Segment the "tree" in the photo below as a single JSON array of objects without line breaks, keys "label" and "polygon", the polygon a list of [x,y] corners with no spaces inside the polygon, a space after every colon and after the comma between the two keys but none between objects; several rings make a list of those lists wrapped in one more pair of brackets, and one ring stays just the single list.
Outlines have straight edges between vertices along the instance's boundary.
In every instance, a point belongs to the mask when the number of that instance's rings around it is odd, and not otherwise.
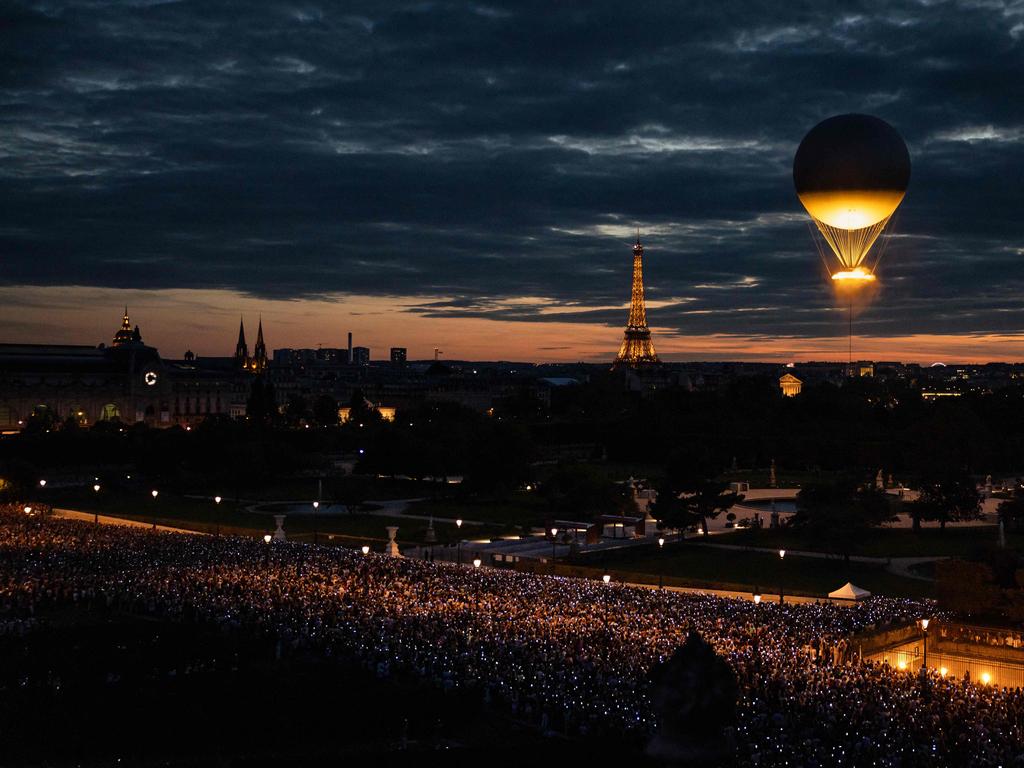
[{"label": "tree", "polygon": [[299,394],[291,394],[288,399],[285,409],[285,415],[290,426],[298,426],[304,418],[305,420],[309,413],[309,407],[307,399]]},{"label": "tree", "polygon": [[317,423],[323,426],[333,426],[337,425],[339,417],[338,412],[339,410],[337,401],[328,394],[322,394],[314,401],[313,408],[313,416]]},{"label": "tree", "polygon": [[615,483],[600,473],[585,465],[567,464],[560,466],[540,487],[540,494],[549,504],[550,513],[553,518],[564,517],[575,519],[582,517],[596,517],[604,515],[619,515],[625,511],[629,500],[624,491],[624,487]]},{"label": "tree", "polygon": [[867,530],[895,519],[887,495],[870,482],[860,483],[854,478],[847,477],[836,481],[811,484],[803,488],[797,496],[797,511],[792,520],[792,525],[806,530],[812,539],[828,550],[841,553],[847,561],[855,544]]},{"label": "tree", "polygon": [[265,379],[262,374],[254,378],[251,387],[246,409],[247,415],[254,424],[263,425],[271,423],[277,419],[276,395],[273,384]]},{"label": "tree", "polygon": [[684,528],[699,523],[704,536],[709,535],[708,521],[729,510],[736,503],[743,500],[743,495],[728,490],[729,483],[716,479],[722,469],[706,451],[683,450],[673,454],[667,465],[665,478],[659,486],[658,498],[655,503],[655,514],[661,528]]},{"label": "tree", "polygon": [[920,520],[939,521],[942,531],[948,522],[973,520],[981,518],[981,497],[972,478],[965,471],[952,471],[937,475],[933,475],[923,480],[918,498],[906,505],[913,520],[914,531],[920,530]]},{"label": "tree", "polygon": [[985,564],[956,559],[936,561],[936,576],[939,601],[942,607],[963,615],[987,614],[992,612],[1000,602],[1001,594],[993,583],[993,576],[991,568]]},{"label": "tree", "polygon": [[998,515],[1006,530],[1020,530],[1024,525],[1024,489],[1018,486],[1011,497],[1001,502],[998,507]]}]

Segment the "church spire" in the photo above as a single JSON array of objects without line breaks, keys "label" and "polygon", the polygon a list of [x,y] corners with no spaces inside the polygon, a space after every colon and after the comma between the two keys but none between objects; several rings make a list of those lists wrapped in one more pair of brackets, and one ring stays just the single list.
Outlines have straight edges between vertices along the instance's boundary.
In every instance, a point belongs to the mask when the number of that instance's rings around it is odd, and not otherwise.
[{"label": "church spire", "polygon": [[244,326],[244,322],[240,317],[240,323],[238,339],[236,347],[235,358],[243,367],[247,364],[248,358],[248,347],[245,339]]},{"label": "church spire", "polygon": [[260,316],[257,338],[255,345],[253,358],[251,362],[251,369],[258,373],[263,371],[267,365],[267,359],[266,348],[263,336],[262,322],[262,318]]}]

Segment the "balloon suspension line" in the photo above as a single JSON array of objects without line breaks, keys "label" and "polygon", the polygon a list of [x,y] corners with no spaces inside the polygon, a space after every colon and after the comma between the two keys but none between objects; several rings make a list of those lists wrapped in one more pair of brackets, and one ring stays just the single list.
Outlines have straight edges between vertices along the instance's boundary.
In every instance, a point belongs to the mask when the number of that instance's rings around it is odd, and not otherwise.
[{"label": "balloon suspension line", "polygon": [[848,373],[851,377],[853,375],[852,362],[852,354],[853,308],[853,296],[851,295],[849,304],[848,331]]}]

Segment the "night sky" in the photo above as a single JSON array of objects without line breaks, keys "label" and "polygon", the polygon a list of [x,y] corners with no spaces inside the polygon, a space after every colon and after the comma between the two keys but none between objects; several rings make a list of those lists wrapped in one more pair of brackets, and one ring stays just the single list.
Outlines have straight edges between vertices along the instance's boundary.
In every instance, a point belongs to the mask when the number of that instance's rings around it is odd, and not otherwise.
[{"label": "night sky", "polygon": [[1024,359],[1024,276],[1021,271],[1024,152],[1024,2],[964,3],[523,3],[509,4],[373,3],[57,2],[0,4],[0,341],[108,343],[126,301],[145,338],[166,354],[231,354],[240,313],[253,328],[262,311],[268,346],[342,346],[349,329],[380,358],[390,345],[409,346],[410,357],[429,357],[437,345],[452,359],[610,360],[625,324],[635,226],[645,242],[649,316],[658,350],[667,359],[817,359],[846,356],[846,317],[828,284],[791,181],[792,158],[802,136],[822,118],[845,111],[874,113],[897,127],[910,148],[914,173],[879,272],[880,292],[857,319],[855,353],[879,359]]}]

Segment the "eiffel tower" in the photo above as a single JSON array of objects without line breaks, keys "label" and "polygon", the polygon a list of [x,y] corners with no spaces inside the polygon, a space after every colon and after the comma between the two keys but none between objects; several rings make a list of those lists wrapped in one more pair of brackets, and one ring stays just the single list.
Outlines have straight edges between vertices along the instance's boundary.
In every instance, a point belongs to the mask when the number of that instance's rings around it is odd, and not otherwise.
[{"label": "eiffel tower", "polygon": [[642,364],[655,364],[660,362],[655,351],[647,323],[646,315],[642,260],[643,256],[643,247],[640,242],[638,232],[637,241],[633,248],[633,269],[631,302],[629,315],[623,341],[617,356],[613,364],[613,368],[636,367]]}]

